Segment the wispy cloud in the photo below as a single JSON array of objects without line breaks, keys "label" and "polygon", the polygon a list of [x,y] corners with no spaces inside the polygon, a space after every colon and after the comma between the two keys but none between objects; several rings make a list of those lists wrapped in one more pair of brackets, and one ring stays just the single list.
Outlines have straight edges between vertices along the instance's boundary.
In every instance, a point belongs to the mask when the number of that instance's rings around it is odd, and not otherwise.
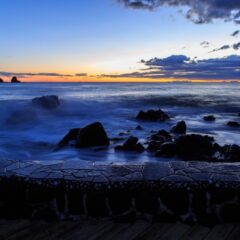
[{"label": "wispy cloud", "polygon": [[185,14],[186,18],[198,24],[208,23],[215,19],[222,19],[225,21],[233,21],[236,23],[240,23],[240,0],[116,0],[124,5],[125,7],[137,9],[145,9],[152,10],[157,8],[169,6],[172,7],[187,7]]},{"label": "wispy cloud", "polygon": [[147,60],[141,60],[141,63],[145,65],[146,68],[135,72],[121,74],[101,75],[102,77],[121,78],[139,78],[162,79],[178,79],[201,80],[240,80],[240,55],[233,55],[221,58],[216,58],[206,59],[200,60],[192,59],[184,55],[173,55],[165,58],[154,58]]},{"label": "wispy cloud", "polygon": [[59,78],[66,77],[78,77],[87,76],[87,74],[86,73],[68,74],[55,73],[49,72],[41,72],[37,73],[27,72],[16,72],[0,71],[0,76],[10,77],[12,76],[16,76],[24,78],[37,76],[41,77],[61,77]]}]

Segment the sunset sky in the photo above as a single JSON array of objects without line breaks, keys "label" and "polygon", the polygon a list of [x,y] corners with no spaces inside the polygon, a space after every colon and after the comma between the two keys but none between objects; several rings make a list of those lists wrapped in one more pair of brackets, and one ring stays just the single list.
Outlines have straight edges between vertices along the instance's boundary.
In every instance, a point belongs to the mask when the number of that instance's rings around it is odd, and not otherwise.
[{"label": "sunset sky", "polygon": [[189,1],[179,0],[178,6],[173,6],[166,0],[161,1],[141,0],[45,0],[38,1],[32,0],[0,0],[0,7],[1,11],[0,20],[1,35],[0,40],[0,76],[7,81],[15,74],[23,81],[153,81],[186,80],[215,80],[219,81],[226,80],[240,80],[240,35],[238,31],[240,27],[238,16],[240,5],[237,1],[232,1],[231,7],[229,1],[219,0],[211,0],[196,6],[196,0]]}]

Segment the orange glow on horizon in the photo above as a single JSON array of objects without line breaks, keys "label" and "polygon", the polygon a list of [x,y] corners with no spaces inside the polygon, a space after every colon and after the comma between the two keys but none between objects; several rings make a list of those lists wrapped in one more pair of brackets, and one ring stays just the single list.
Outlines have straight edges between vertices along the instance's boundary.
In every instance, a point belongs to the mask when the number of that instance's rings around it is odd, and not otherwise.
[{"label": "orange glow on horizon", "polygon": [[[240,83],[240,80],[215,80],[211,79],[207,80],[199,79],[171,79],[173,78],[165,79],[161,79],[141,78],[125,78],[121,77],[117,78],[102,77],[96,76],[91,76],[75,77],[77,76],[69,77],[56,77],[38,76],[34,76],[32,77],[18,77],[18,79],[22,82],[54,82],[61,82],[65,83],[70,82],[112,82],[122,83],[121,82],[125,83],[129,82],[135,83],[133,82],[140,83],[154,83],[179,82],[188,82],[197,83],[218,82],[223,82],[221,83],[230,82],[236,82]],[[5,82],[10,82],[11,78],[4,78]]]}]

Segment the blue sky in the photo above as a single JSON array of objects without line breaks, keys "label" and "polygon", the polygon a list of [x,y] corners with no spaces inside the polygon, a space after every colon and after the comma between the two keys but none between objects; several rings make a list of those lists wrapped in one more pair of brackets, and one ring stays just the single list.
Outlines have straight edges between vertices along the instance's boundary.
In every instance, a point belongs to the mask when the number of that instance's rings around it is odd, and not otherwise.
[{"label": "blue sky", "polygon": [[[192,58],[205,59],[227,56],[239,52],[232,49],[210,53],[208,52],[225,44],[234,44],[238,39],[230,36],[232,32],[238,29],[238,25],[232,22],[226,23],[222,20],[217,20],[212,23],[202,24],[196,24],[188,20],[178,11],[183,8],[162,7],[151,11],[147,10],[126,8],[115,0],[43,0],[39,1],[27,0],[1,0],[0,5],[1,12],[0,19],[1,36],[0,41],[0,72],[19,73],[52,73],[69,74],[86,73],[90,76],[122,74],[137,71],[145,66],[138,62],[142,59],[148,60],[155,57],[164,58],[173,55],[185,55]],[[211,44],[209,48],[204,48],[199,44],[206,40]]]}]

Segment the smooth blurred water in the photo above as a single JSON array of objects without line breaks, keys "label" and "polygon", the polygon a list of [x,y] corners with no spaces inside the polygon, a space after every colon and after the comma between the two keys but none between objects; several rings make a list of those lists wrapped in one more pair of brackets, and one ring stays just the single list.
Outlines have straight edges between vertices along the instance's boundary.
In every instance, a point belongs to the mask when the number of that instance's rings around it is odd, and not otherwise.
[{"label": "smooth blurred water", "polygon": [[[143,143],[149,135],[151,130],[170,129],[178,120],[186,120],[190,132],[212,134],[220,144],[233,143],[240,144],[240,129],[233,129],[226,126],[226,122],[230,120],[240,121],[236,114],[240,111],[240,83],[234,83],[23,83],[21,84],[0,84],[0,158],[40,161],[103,161],[107,162],[126,161],[153,161],[157,160],[147,152],[142,154],[115,153],[113,144],[103,152],[92,149],[81,150],[70,148],[59,151],[54,151],[57,143],[71,128],[81,127],[96,121],[101,121],[110,137],[116,137],[121,132],[130,130],[132,135],[139,137]],[[164,123],[150,123],[137,121],[135,117],[140,109],[161,108],[166,111],[173,117],[171,121]],[[52,94],[60,96],[61,106],[55,110],[46,110],[37,108],[31,104],[31,99],[35,97]],[[207,114],[215,114],[218,120],[213,123],[203,122],[202,117]],[[144,131],[136,131],[135,127],[139,124],[143,125]]]}]

